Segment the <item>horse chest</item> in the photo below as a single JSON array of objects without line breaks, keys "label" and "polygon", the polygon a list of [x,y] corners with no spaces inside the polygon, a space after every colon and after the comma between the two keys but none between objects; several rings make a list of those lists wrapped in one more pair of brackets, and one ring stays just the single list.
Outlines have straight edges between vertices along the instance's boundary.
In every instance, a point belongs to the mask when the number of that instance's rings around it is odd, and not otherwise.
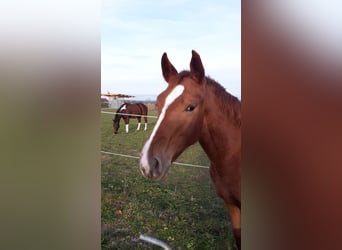
[{"label": "horse chest", "polygon": [[210,166],[210,173],[211,179],[215,187],[216,192],[218,196],[225,200],[229,200],[234,197],[234,200],[240,200],[240,189],[239,191],[240,183],[240,173],[236,173],[237,169],[236,168],[236,172],[233,168],[226,167],[229,165],[216,165],[212,162]]}]

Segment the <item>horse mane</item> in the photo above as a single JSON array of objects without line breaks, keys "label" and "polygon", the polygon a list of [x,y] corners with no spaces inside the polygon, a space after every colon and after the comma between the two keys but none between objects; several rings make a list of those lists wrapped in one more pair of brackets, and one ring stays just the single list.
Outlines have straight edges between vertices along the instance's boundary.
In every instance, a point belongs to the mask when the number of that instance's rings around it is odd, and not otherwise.
[{"label": "horse mane", "polygon": [[240,128],[241,126],[241,101],[236,97],[227,92],[226,89],[213,79],[208,76],[206,78],[207,86],[212,89],[214,94],[217,98],[218,104],[226,113],[228,116],[230,120],[236,127]]},{"label": "horse mane", "polygon": [[[226,89],[213,79],[208,76],[205,77],[206,81],[207,87],[211,88],[212,90],[217,99],[219,107],[224,110],[224,111],[227,115],[232,123],[237,127],[241,127],[241,101],[237,98],[226,91]],[[187,77],[191,77],[191,75],[190,71],[186,70],[184,70],[178,74],[178,82],[181,82],[183,78]]]}]

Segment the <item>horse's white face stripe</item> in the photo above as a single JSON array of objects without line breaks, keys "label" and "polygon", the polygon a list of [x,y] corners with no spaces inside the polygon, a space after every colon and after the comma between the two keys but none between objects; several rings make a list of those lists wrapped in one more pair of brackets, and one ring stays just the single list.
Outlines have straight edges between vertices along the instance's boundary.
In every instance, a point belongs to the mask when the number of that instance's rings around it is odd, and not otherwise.
[{"label": "horse's white face stripe", "polygon": [[140,162],[141,164],[144,168],[148,167],[149,168],[148,156],[148,152],[152,141],[163,119],[164,119],[167,108],[180,96],[181,96],[184,90],[184,86],[182,85],[177,85],[170,93],[167,97],[166,97],[164,106],[155,126],[150,137],[143,147],[141,160]]},{"label": "horse's white face stripe", "polygon": [[126,105],[123,105],[119,111],[126,110],[126,108],[127,110]]}]

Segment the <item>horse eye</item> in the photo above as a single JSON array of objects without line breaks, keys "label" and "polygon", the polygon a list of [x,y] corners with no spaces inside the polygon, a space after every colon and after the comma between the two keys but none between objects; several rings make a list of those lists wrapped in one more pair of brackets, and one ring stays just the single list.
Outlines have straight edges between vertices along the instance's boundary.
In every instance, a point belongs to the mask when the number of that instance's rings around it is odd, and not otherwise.
[{"label": "horse eye", "polygon": [[195,105],[191,104],[187,106],[185,110],[186,112],[190,112],[194,110],[195,109]]}]

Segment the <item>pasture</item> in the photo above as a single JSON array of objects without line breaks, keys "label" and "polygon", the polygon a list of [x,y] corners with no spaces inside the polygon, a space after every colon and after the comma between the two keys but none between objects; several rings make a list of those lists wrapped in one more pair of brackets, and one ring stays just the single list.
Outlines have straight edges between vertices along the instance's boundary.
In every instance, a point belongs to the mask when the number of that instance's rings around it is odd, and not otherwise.
[{"label": "pasture", "polygon": [[[117,156],[101,153],[101,164],[102,172],[101,179],[102,197],[101,201],[102,249],[161,249],[139,240],[139,234],[145,234],[157,238],[163,241],[173,249],[236,249],[232,245],[233,237],[228,218],[226,208],[222,200],[216,196],[213,186],[211,182],[208,169],[188,166],[172,165],[168,175],[160,182],[156,182],[146,179],[142,176],[138,167],[138,159]],[[130,119],[129,134],[125,133],[124,123],[121,119],[118,135],[113,134],[112,120],[114,115],[101,113],[101,150],[111,152],[139,157],[140,151],[156,123],[156,119],[148,118],[148,131],[136,131],[137,119]],[[178,158],[177,162],[209,166],[209,161],[198,143],[188,149]],[[115,110],[104,109],[104,111],[116,112]],[[156,115],[156,112],[149,112],[149,115]]]}]

